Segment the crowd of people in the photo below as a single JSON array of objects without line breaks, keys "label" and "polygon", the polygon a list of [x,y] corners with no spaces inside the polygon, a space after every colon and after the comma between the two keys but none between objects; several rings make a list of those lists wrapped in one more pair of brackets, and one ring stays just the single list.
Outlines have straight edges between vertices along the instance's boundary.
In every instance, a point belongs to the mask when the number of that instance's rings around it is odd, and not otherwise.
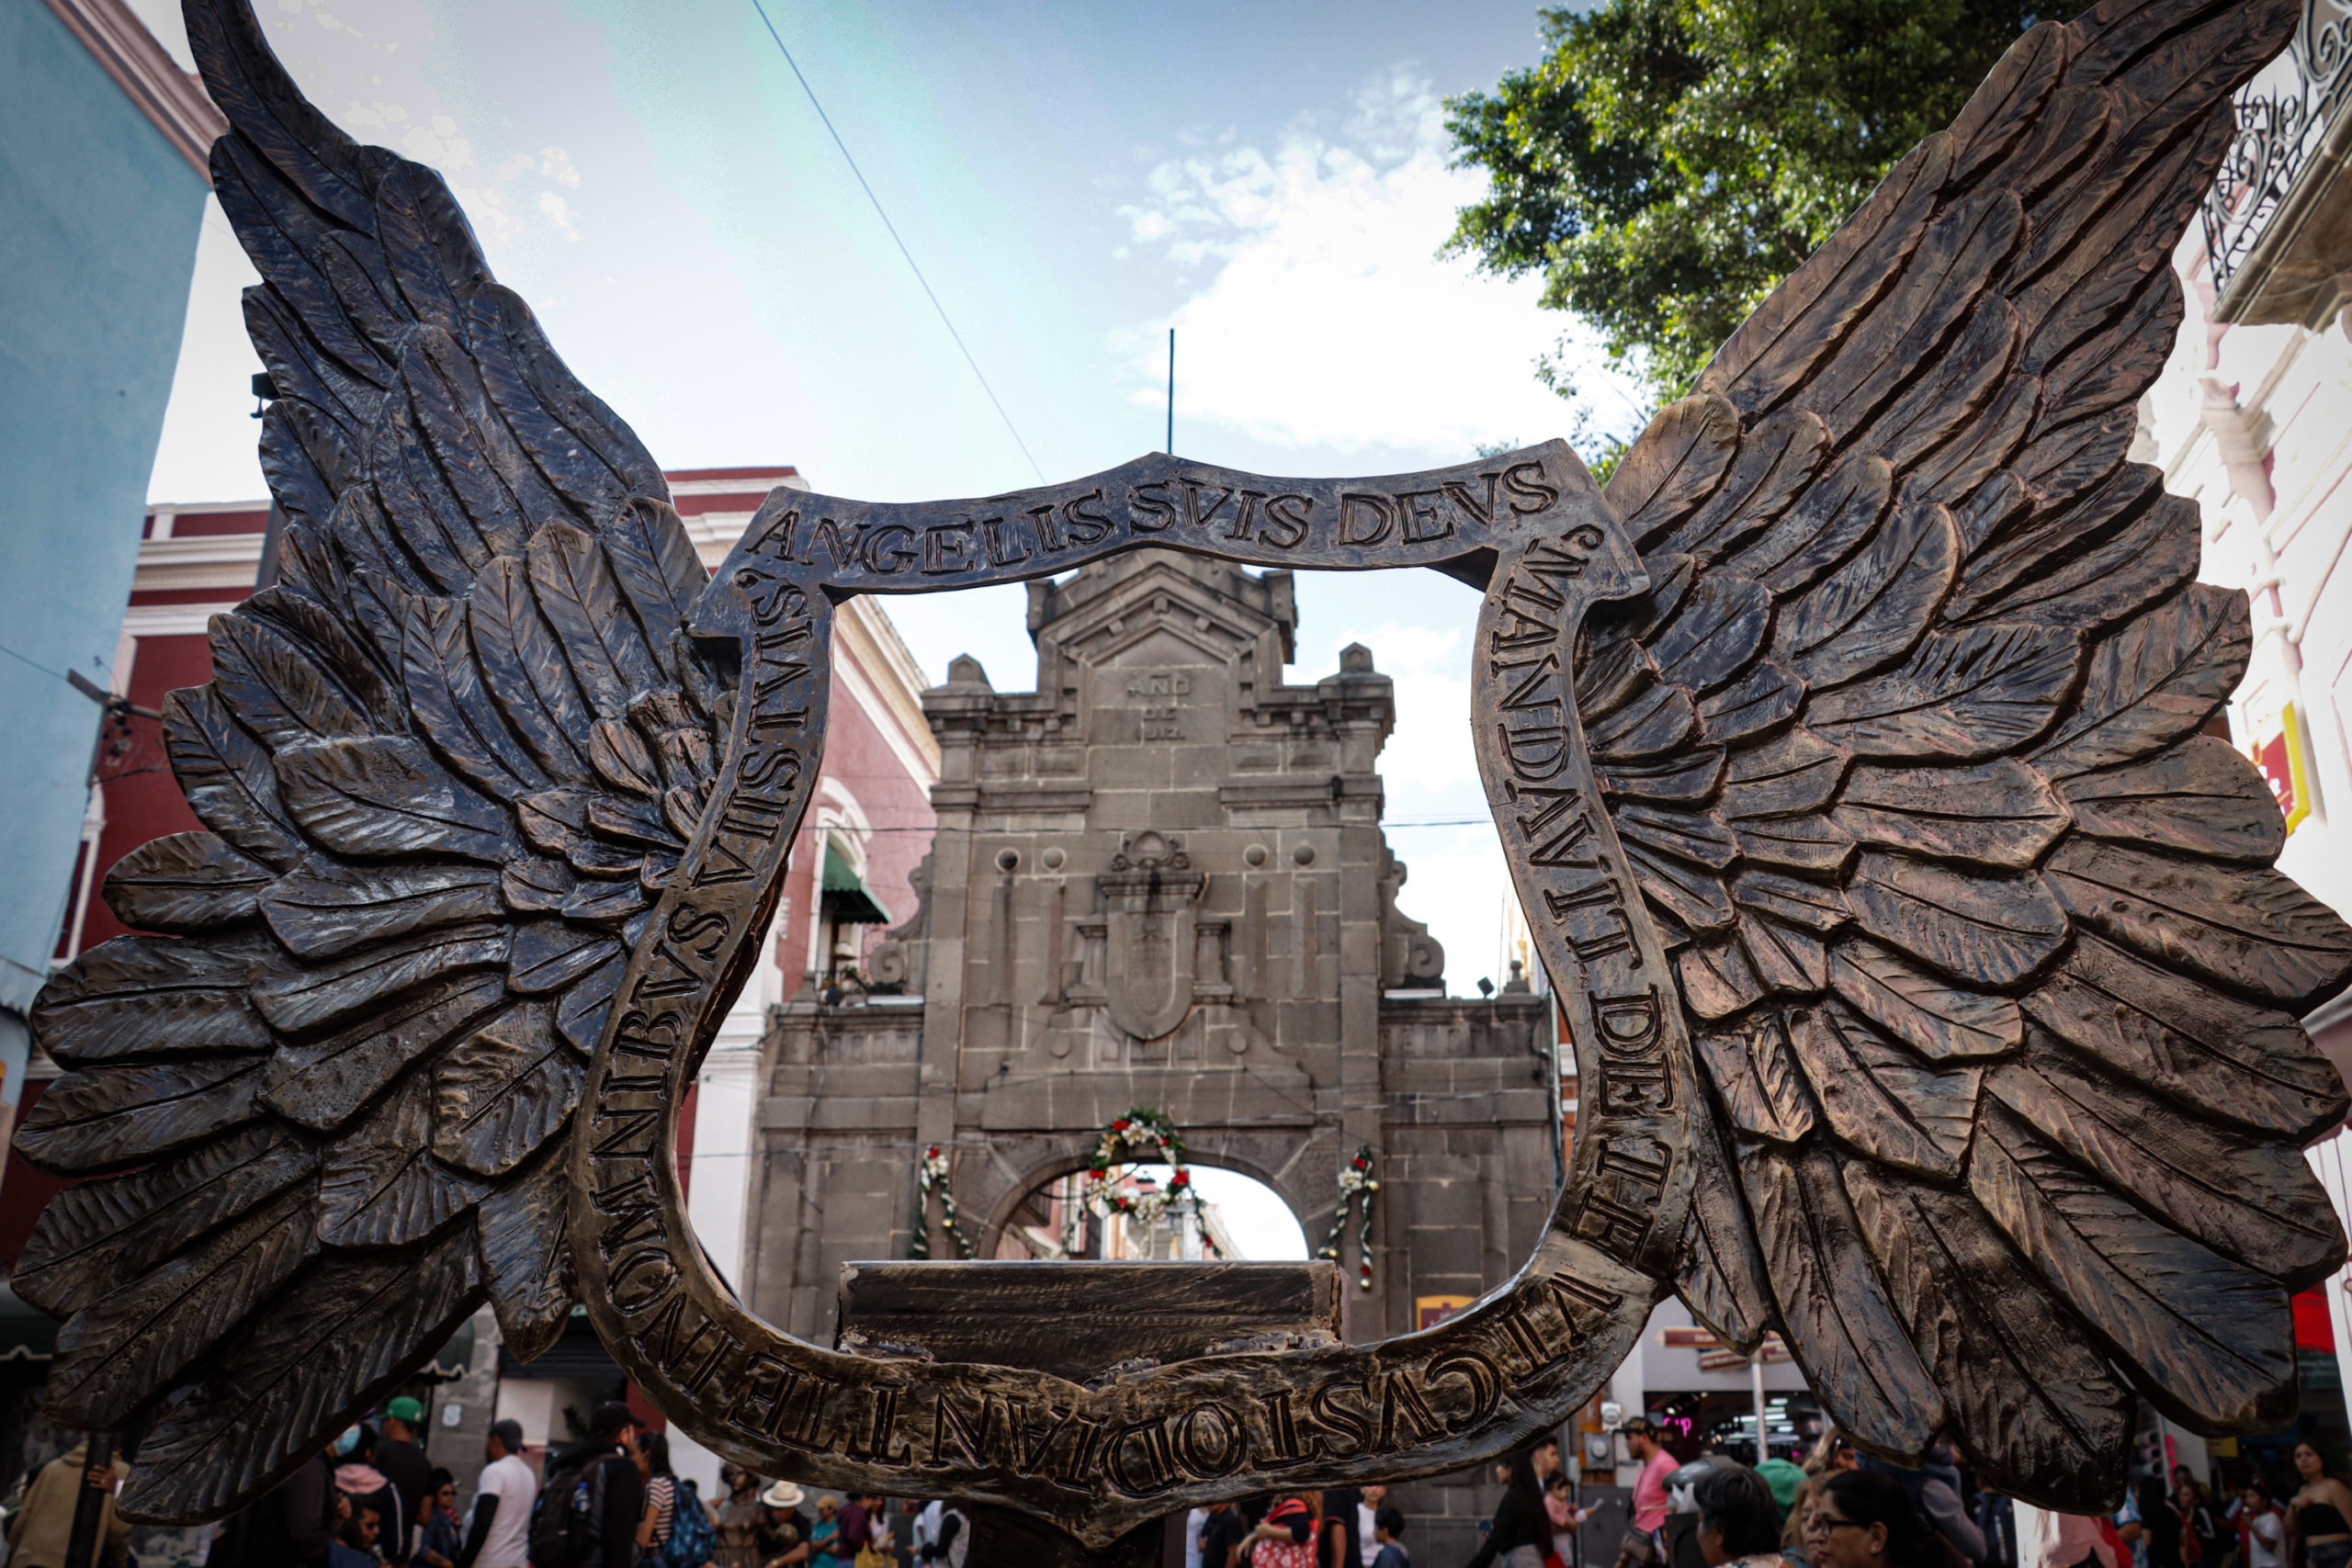
[{"label": "crowd of people", "polygon": [[2352,1561],[2352,1487],[2333,1472],[2319,1449],[2303,1442],[2291,1450],[2297,1487],[2282,1503],[2264,1480],[2250,1477],[2230,1497],[2218,1497],[2185,1467],[2176,1467],[2169,1490],[2154,1477],[2142,1481],[2113,1517],[2094,1523],[2098,1568],[2346,1568]]},{"label": "crowd of people", "polygon": [[[821,1493],[726,1465],[716,1501],[673,1472],[667,1438],[616,1400],[596,1407],[586,1441],[534,1469],[516,1421],[493,1425],[471,1504],[461,1515],[451,1472],[430,1463],[418,1441],[419,1403],[398,1397],[221,1528],[209,1548],[206,1568],[967,1568],[971,1518],[952,1502],[893,1504],[880,1496]],[[2309,1442],[2292,1450],[2298,1486],[2282,1501],[2258,1478],[2218,1498],[2187,1467],[2140,1481],[2111,1517],[2046,1516],[2042,1539],[2017,1541],[2006,1500],[1976,1489],[1949,1450],[1938,1449],[1916,1470],[1879,1462],[1829,1431],[1801,1464],[1775,1457],[1752,1469],[1722,1453],[1679,1461],[1648,1421],[1637,1416],[1619,1427],[1636,1471],[1617,1568],[2352,1568],[2352,1491]],[[1412,1568],[1407,1520],[1380,1484],[1345,1490],[1293,1492],[1193,1509],[1183,1522],[1185,1568]],[[1588,1516],[1549,1437],[1495,1466],[1501,1496],[1464,1568],[1600,1568],[1577,1549]],[[100,1494],[97,1568],[129,1568],[129,1526],[115,1516],[110,1496],[129,1472],[119,1459],[93,1468],[80,1445],[39,1469],[7,1523],[6,1568],[64,1568],[76,1504],[86,1489]]]},{"label": "crowd of people", "polygon": [[[1753,1469],[1718,1454],[1684,1464],[1668,1452],[1650,1423],[1636,1416],[1621,1427],[1638,1470],[1628,1529],[1615,1568],[2352,1568],[2352,1492],[2311,1443],[2298,1444],[2291,1456],[2300,1485],[2282,1504],[2259,1478],[2245,1481],[2232,1497],[2219,1498],[2185,1466],[2175,1468],[2169,1485],[2155,1476],[2139,1480],[2111,1517],[2041,1515],[2047,1530],[2036,1542],[2018,1542],[2009,1500],[1976,1487],[1950,1449],[1934,1448],[1920,1467],[1898,1467],[1864,1455],[1833,1429],[1823,1436],[1802,1465],[1776,1457]],[[1513,1542],[1523,1555],[1502,1568],[1578,1568],[1565,1548],[1542,1557],[1538,1541],[1522,1530]],[[1520,1461],[1513,1461],[1511,1483],[1490,1528],[1497,1540],[1527,1512]],[[1542,1473],[1549,1444],[1532,1450],[1525,1468]]]},{"label": "crowd of people", "polygon": [[[461,1514],[450,1472],[429,1465],[413,1439],[422,1411],[413,1400],[394,1399],[376,1422],[362,1422],[246,1510],[227,1520],[208,1551],[207,1568],[966,1568],[970,1524],[961,1510],[940,1503],[905,1505],[910,1548],[901,1553],[888,1504],[880,1496],[813,1495],[792,1482],[768,1480],[730,1465],[721,1469],[722,1497],[710,1502],[672,1467],[667,1434],[642,1423],[624,1402],[596,1407],[586,1441],[547,1460],[543,1474],[526,1460],[524,1429],[511,1419],[492,1425],[471,1505]],[[11,1528],[15,1568],[63,1568],[62,1543],[73,1508],[66,1495],[55,1555],[45,1552],[54,1509],[42,1506],[52,1472],[78,1489],[84,1456],[78,1450],[44,1470]]]},{"label": "crowd of people", "polygon": [[1193,1510],[1184,1520],[1185,1568],[1409,1568],[1403,1514],[1386,1501],[1388,1488],[1377,1484],[1351,1489],[1286,1493],[1235,1503],[1220,1503]]}]

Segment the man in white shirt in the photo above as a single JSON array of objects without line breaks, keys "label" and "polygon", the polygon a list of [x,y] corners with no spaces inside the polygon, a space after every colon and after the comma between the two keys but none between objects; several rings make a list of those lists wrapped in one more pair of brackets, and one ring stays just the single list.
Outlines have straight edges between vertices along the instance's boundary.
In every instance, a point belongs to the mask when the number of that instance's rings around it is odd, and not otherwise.
[{"label": "man in white shirt", "polygon": [[1325,1493],[1326,1522],[1339,1521],[1344,1532],[1345,1551],[1341,1562],[1345,1568],[1371,1568],[1379,1548],[1374,1539],[1375,1515],[1384,1505],[1389,1489],[1382,1485],[1372,1485],[1359,1489],[1335,1490]]},{"label": "man in white shirt", "polygon": [[920,1568],[965,1568],[970,1542],[968,1521],[961,1509],[934,1499],[922,1512],[915,1528],[919,1544],[915,1550],[915,1561]]},{"label": "man in white shirt", "polygon": [[538,1488],[537,1477],[520,1454],[526,1441],[520,1423],[508,1418],[494,1423],[485,1444],[489,1461],[478,1480],[468,1539],[456,1568],[526,1568],[528,1556],[528,1533]]}]

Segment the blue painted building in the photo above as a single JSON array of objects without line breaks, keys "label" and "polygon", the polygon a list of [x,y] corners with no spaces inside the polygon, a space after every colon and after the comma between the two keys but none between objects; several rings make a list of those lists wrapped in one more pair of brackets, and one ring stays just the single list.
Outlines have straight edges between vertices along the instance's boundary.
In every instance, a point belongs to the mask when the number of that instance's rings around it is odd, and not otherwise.
[{"label": "blue painted building", "polygon": [[0,0],[0,1098],[14,1112],[27,1065],[24,1012],[46,977],[82,837],[91,765],[140,542],[146,491],[176,362],[208,188],[203,160],[221,124],[210,103],[119,0]]}]

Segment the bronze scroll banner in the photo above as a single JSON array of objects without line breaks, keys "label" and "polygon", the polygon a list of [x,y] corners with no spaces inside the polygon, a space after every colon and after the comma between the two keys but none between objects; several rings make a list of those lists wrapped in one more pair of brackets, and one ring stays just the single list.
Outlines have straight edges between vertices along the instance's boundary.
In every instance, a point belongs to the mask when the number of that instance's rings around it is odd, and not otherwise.
[{"label": "bronze scroll banner", "polygon": [[[880,505],[780,491],[771,495],[701,601],[693,632],[741,650],[727,762],[695,839],[637,948],[594,1061],[573,1144],[571,1234],[579,1284],[600,1337],[657,1405],[705,1445],[738,1462],[830,1487],[1006,1504],[1046,1517],[1096,1548],[1165,1513],[1261,1490],[1400,1479],[1463,1467],[1556,1423],[1591,1396],[1631,1346],[1672,1274],[1690,1198],[1690,1048],[1663,951],[1601,802],[1571,695],[1577,637],[1589,610],[1649,587],[1631,542],[1573,451],[1556,442],[1454,468],[1372,479],[1273,479],[1153,456],[1083,480],[980,501]],[[929,592],[1050,575],[1136,546],[1161,546],[1257,566],[1359,570],[1426,565],[1484,584],[1473,699],[1474,742],[1518,890],[1574,1029],[1583,1100],[1570,1173],[1534,1257],[1513,1280],[1437,1328],[1374,1344],[1211,1357],[1126,1374],[1091,1387],[1008,1367],[865,1359],[798,1341],[754,1317],[714,1276],[694,1240],[676,1173],[673,1115],[774,913],[783,863],[820,771],[833,604],[854,592]]]}]

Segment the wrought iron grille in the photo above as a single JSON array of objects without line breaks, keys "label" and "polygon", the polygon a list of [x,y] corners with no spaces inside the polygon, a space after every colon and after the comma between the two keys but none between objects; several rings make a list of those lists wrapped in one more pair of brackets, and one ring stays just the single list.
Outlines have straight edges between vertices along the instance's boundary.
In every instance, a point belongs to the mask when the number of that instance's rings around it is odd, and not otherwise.
[{"label": "wrought iron grille", "polygon": [[2203,207],[2202,224],[2214,288],[2219,295],[2251,253],[2352,92],[2352,0],[2304,0],[2302,18],[2289,51],[2296,79],[2283,91],[2267,94],[2251,85],[2236,98],[2236,135]]}]

